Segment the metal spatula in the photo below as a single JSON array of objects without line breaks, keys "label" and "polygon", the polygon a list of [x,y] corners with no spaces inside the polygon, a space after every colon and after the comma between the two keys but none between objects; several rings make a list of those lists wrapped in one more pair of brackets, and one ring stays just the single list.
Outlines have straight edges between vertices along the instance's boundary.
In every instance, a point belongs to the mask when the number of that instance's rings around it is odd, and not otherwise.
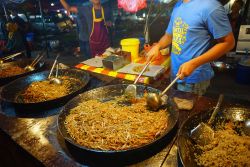
[{"label": "metal spatula", "polygon": [[142,70],[136,79],[133,84],[128,85],[126,89],[125,90],[124,95],[127,97],[131,98],[135,98],[136,96],[136,84],[141,76],[150,64],[151,62],[151,61],[147,63]]},{"label": "metal spatula", "polygon": [[207,124],[202,122],[196,127],[192,130],[191,131],[191,135],[190,137],[199,145],[203,146],[208,144],[213,140],[214,136],[214,131],[211,127],[212,124],[216,116],[220,109],[221,104],[223,100],[224,96],[223,94],[220,94],[217,104]]}]

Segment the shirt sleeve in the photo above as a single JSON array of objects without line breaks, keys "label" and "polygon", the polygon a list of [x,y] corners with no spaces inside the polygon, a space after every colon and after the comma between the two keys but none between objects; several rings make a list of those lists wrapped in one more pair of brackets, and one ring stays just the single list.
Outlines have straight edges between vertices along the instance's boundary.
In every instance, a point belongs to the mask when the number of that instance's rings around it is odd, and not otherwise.
[{"label": "shirt sleeve", "polygon": [[208,16],[206,20],[206,22],[209,32],[213,35],[214,39],[222,38],[223,37],[227,35],[231,32],[232,32],[231,24],[230,23],[227,15],[223,6],[220,6],[220,7],[211,12]]},{"label": "shirt sleeve", "polygon": [[168,26],[166,30],[166,33],[172,35],[173,25],[173,16],[171,16]]}]

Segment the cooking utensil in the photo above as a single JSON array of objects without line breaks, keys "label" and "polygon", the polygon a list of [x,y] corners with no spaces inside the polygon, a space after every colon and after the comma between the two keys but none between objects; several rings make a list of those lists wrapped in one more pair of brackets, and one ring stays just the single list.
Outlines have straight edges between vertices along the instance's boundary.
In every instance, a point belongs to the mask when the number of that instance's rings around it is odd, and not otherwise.
[{"label": "cooking utensil", "polygon": [[[63,82],[59,79],[58,78],[58,72],[59,64],[57,62],[59,55],[60,54],[58,54],[55,59],[49,74],[48,76],[48,80],[50,80],[50,83],[55,84],[60,84]],[[57,66],[56,69],[56,76],[52,78],[51,77],[52,74],[55,67],[56,66]]]},{"label": "cooking utensil", "polygon": [[148,93],[147,98],[147,103],[148,107],[152,109],[152,110],[156,110],[162,105],[162,101],[161,97],[169,90],[180,77],[179,74],[166,88],[163,92],[159,95],[155,93]]},{"label": "cooking utensil", "polygon": [[131,98],[135,98],[136,96],[136,84],[141,76],[150,64],[151,62],[151,61],[147,63],[144,67],[140,73],[137,77],[133,84],[128,85],[128,86],[125,90],[124,95],[127,97]]},{"label": "cooking utensil", "polygon": [[4,57],[0,59],[0,64],[3,64],[4,62],[5,61],[15,57],[23,53],[24,52],[17,52],[19,53],[12,54],[8,56]]},{"label": "cooking utensil", "polygon": [[50,79],[50,83],[54,84],[58,84],[58,85],[62,84],[62,82],[58,77],[58,76],[59,62],[58,64],[57,62],[56,69],[56,76]]},{"label": "cooking utensil", "polygon": [[71,88],[70,86],[71,91],[66,95],[52,100],[43,101],[35,103],[28,103],[24,102],[20,96],[19,97],[20,93],[21,92],[29,86],[33,82],[46,80],[48,77],[49,71],[45,71],[37,73],[17,79],[10,83],[2,87],[2,90],[0,94],[1,99],[4,101],[14,104],[14,106],[20,108],[24,109],[24,107],[28,111],[33,111],[39,109],[44,109],[53,108],[57,106],[61,106],[65,104],[68,100],[82,92],[89,81],[89,74],[86,72],[82,70],[74,69],[60,69],[59,72],[61,76],[65,76],[79,80],[80,83],[76,84],[72,84]]},{"label": "cooking utensil", "polygon": [[28,64],[24,69],[27,71],[34,71],[34,68],[37,63],[43,58],[44,54],[45,53],[39,54],[38,55],[29,66]]},{"label": "cooking utensil", "polygon": [[106,57],[102,59],[102,61],[103,67],[111,70],[117,70],[124,66],[125,64],[124,57],[113,54],[111,55]]},{"label": "cooking utensil", "polygon": [[210,143],[214,137],[214,131],[211,127],[212,124],[216,116],[220,109],[221,104],[223,100],[224,96],[223,94],[220,94],[218,101],[214,110],[207,124],[203,122],[202,122],[196,127],[191,131],[191,135],[190,137],[198,144],[202,146]]},{"label": "cooking utensil", "polygon": [[[57,124],[58,129],[60,133],[66,141],[67,150],[70,150],[71,155],[79,161],[83,161],[86,163],[91,163],[95,166],[102,165],[110,163],[114,166],[119,166],[134,163],[145,159],[155,154],[165,147],[172,139],[176,131],[177,126],[178,114],[176,106],[171,100],[166,107],[166,112],[168,112],[168,119],[167,128],[165,132],[160,136],[151,142],[144,145],[138,147],[120,151],[110,150],[106,151],[87,148],[79,145],[75,141],[67,132],[65,125],[65,118],[70,114],[70,110],[75,107],[80,103],[89,100],[93,99],[97,99],[101,101],[107,101],[115,97],[123,95],[123,91],[127,88],[128,84],[118,84],[116,85],[111,85],[90,90],[83,93],[68,102],[63,108],[58,117]],[[142,85],[137,85],[138,92],[138,96],[144,96],[144,90],[150,92],[158,92],[159,90],[150,87],[146,87]]]}]

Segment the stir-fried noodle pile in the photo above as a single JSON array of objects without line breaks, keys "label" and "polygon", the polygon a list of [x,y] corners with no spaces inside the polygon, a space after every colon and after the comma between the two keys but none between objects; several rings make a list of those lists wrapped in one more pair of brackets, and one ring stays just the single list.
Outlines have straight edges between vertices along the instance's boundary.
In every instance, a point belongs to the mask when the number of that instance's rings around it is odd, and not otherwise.
[{"label": "stir-fried noodle pile", "polygon": [[27,71],[23,70],[25,69],[18,66],[13,66],[15,65],[4,68],[0,70],[0,78],[8,77],[22,74],[26,72]]},{"label": "stir-fried noodle pile", "polygon": [[21,95],[22,100],[26,103],[33,103],[45,101],[54,99],[65,96],[71,92],[72,85],[78,85],[79,83],[79,81],[77,79],[68,77],[66,76],[62,76],[64,77],[58,77],[62,80],[62,84],[61,85],[49,83],[51,82],[48,80],[46,80],[34,82],[27,87],[19,96],[20,97]]},{"label": "stir-fried noodle pile", "polygon": [[237,134],[230,124],[227,124],[224,129],[221,129],[217,131],[215,131],[215,136],[214,141],[209,144],[202,147],[198,146],[203,151],[201,155],[196,155],[196,160],[198,164],[198,165],[210,167],[211,166],[216,166],[220,167],[225,166],[240,166],[245,167],[250,166],[250,137],[248,136],[242,135],[242,136]]},{"label": "stir-fried noodle pile", "polygon": [[145,99],[143,98],[138,101],[130,106],[122,106],[118,104],[116,100],[112,100],[107,102],[101,102],[97,100],[91,100],[80,103],[79,105],[71,110],[65,121],[65,126],[68,132],[73,139],[79,144],[86,147],[94,149],[103,150],[124,150],[133,148],[149,143],[161,135],[166,129],[168,120],[168,116],[166,110],[159,110],[158,112],[154,112],[147,110],[146,105]]}]

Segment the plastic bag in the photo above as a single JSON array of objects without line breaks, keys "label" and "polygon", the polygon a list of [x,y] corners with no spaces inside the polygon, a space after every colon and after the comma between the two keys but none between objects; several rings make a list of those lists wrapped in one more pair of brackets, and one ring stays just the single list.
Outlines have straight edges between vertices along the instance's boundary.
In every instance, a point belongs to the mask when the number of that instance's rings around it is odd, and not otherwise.
[{"label": "plastic bag", "polygon": [[147,3],[146,0],[118,0],[118,8],[123,8],[125,11],[133,13],[137,12],[137,11],[147,7]]}]

